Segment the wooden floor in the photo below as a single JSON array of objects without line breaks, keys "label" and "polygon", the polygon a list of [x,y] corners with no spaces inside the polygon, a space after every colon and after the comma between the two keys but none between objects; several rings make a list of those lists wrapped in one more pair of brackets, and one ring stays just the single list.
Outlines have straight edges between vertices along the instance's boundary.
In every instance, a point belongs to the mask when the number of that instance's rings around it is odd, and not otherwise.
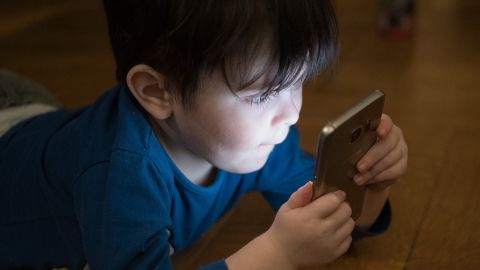
[{"label": "wooden floor", "polygon": [[[342,54],[335,72],[308,85],[305,94],[304,110],[299,124],[305,148],[313,152],[317,132],[324,122],[373,89],[382,89],[387,93],[386,111],[404,131],[410,152],[409,172],[394,188],[391,198],[393,208],[393,223],[386,235],[357,242],[348,254],[322,269],[480,269],[480,15],[480,2],[476,0],[456,0],[417,1],[416,33],[412,39],[401,41],[382,40],[375,31],[376,1],[336,0],[342,34]],[[92,0],[15,0],[0,3],[0,68],[7,68],[23,74],[41,83],[54,92],[67,107],[77,107],[88,103],[114,83],[114,68],[100,3]],[[194,248],[175,258],[177,269],[188,269],[228,255],[268,228],[274,215],[260,196],[252,194],[243,199],[239,206]]]}]

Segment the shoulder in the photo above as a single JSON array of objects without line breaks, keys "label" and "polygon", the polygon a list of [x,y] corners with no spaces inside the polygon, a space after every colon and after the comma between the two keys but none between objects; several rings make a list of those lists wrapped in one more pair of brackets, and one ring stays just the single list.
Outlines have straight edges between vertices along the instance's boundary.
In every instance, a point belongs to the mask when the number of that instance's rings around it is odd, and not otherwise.
[{"label": "shoulder", "polygon": [[144,189],[150,193],[155,192],[159,195],[166,196],[171,190],[174,178],[171,163],[168,156],[154,134],[146,115],[132,97],[124,86],[118,85],[104,97],[102,102],[100,98],[89,110],[90,118],[96,118],[94,126],[83,133],[83,139],[91,143],[86,143],[83,150],[81,150],[82,167],[75,182],[82,181],[91,181],[86,178],[96,178],[96,181],[105,182],[108,188],[115,190],[117,188],[128,188],[132,190]]},{"label": "shoulder", "polygon": [[[74,196],[79,205],[89,205],[89,201],[96,201],[109,206],[116,211],[125,212],[129,212],[129,215],[135,215],[129,211],[136,211],[139,209],[153,209],[158,213],[169,213],[171,207],[170,203],[175,192],[174,178],[169,167],[153,161],[150,157],[137,153],[118,149],[113,151],[109,159],[97,162],[86,168],[75,180],[73,186],[73,190]],[[121,210],[114,205],[118,205],[123,207],[127,206],[130,210]]]}]

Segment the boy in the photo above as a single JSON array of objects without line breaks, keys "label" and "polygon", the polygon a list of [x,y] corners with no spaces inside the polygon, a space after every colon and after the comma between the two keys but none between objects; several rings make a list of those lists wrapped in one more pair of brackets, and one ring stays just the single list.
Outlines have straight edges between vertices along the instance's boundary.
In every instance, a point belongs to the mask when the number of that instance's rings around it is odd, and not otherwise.
[{"label": "boy", "polygon": [[357,183],[369,187],[362,216],[354,222],[350,217],[351,211],[341,191],[326,194],[312,202],[312,178],[314,158],[299,149],[299,133],[295,127],[301,106],[303,81],[328,68],[335,60],[337,46],[335,16],[329,1],[307,0],[246,0],[216,1],[158,0],[104,0],[111,42],[117,65],[118,85],[90,106],[79,110],[63,110],[31,118],[17,125],[0,139],[0,169],[1,175],[0,206],[2,214],[0,225],[0,266],[31,265],[80,269],[87,263],[94,269],[168,269],[172,267],[170,257],[197,240],[248,191],[261,191],[277,213],[271,228],[229,257],[206,266],[211,269],[295,269],[303,266],[330,262],[345,252],[351,244],[354,227],[357,235],[375,234],[385,230],[389,223],[388,188],[406,169],[407,149],[400,130],[388,116],[384,116],[378,129],[379,141],[358,164]]}]

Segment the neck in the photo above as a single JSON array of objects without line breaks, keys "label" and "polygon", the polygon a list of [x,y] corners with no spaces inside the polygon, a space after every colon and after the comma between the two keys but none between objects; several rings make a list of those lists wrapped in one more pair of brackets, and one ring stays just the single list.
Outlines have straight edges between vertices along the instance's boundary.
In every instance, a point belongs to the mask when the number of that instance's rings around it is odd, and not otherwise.
[{"label": "neck", "polygon": [[216,171],[212,164],[196,155],[175,140],[175,136],[169,135],[169,131],[168,126],[163,128],[161,124],[154,119],[150,119],[150,123],[158,140],[164,147],[168,155],[184,175],[193,183],[202,186],[208,186],[215,180]]}]

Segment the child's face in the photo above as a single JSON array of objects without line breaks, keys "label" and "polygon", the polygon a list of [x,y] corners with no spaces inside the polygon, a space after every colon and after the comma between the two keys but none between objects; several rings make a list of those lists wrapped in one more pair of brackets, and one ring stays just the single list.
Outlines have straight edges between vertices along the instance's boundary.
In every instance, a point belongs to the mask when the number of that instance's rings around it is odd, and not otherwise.
[{"label": "child's face", "polygon": [[260,87],[256,89],[252,87],[246,90],[238,91],[236,97],[228,88],[218,71],[208,79],[197,93],[193,109],[187,110],[179,103],[175,103],[173,114],[169,121],[169,125],[173,134],[169,134],[177,145],[183,145],[189,154],[206,161],[218,168],[235,173],[246,173],[258,170],[263,167],[274,145],[281,143],[287,136],[290,126],[297,122],[302,103],[302,82],[297,83],[282,91],[277,95],[265,100],[259,98],[263,91]]}]

